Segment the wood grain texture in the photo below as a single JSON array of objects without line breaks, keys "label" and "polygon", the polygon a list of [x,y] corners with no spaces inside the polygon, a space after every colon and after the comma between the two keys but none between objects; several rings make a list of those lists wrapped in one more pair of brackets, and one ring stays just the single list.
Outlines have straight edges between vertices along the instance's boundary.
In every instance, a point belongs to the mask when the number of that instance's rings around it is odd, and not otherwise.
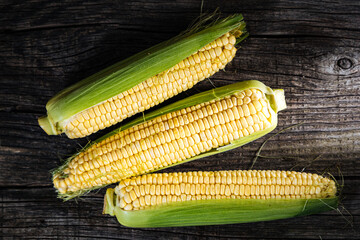
[{"label": "wood grain texture", "polygon": [[[272,87],[285,89],[288,109],[279,114],[279,126],[274,132],[239,149],[177,166],[165,171],[216,170],[250,167],[253,157],[263,141],[281,129],[302,122],[304,123],[270,139],[261,153],[268,158],[259,158],[254,169],[306,170],[312,172],[330,172],[340,180],[339,169],[345,180],[343,205],[350,212],[342,211],[344,218],[337,211],[311,216],[271,222],[218,226],[152,229],[131,229],[120,226],[114,218],[101,215],[103,190],[85,197],[78,202],[60,202],[53,190],[49,171],[60,164],[60,160],[72,154],[89,140],[93,140],[114,128],[107,129],[85,139],[70,140],[63,136],[47,136],[37,124],[37,118],[45,113],[45,104],[57,92],[113,63],[169,38],[184,30],[200,12],[201,1],[180,0],[176,1],[155,0],[151,1],[43,1],[37,0],[15,1],[0,1],[0,207],[0,238],[9,239],[26,238],[97,239],[216,239],[220,238],[305,239],[359,239],[360,235],[358,231],[360,218],[360,27],[360,1],[345,0],[335,1],[236,0],[222,1],[204,1],[203,10],[209,13],[218,7],[224,15],[238,12],[243,13],[251,35],[242,45],[234,60],[222,71],[188,91],[164,103],[168,103],[200,91],[242,80],[257,79]],[[353,221],[353,226],[347,224],[345,218]]]}]

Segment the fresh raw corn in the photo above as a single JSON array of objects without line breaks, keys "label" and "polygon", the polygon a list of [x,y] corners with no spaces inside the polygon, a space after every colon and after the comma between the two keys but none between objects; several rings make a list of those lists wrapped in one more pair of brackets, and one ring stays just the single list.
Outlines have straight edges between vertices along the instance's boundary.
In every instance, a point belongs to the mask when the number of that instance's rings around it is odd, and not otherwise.
[{"label": "fresh raw corn", "polygon": [[238,171],[192,172],[166,173],[143,175],[122,180],[115,189],[108,189],[104,204],[104,213],[117,216],[119,222],[124,225],[134,227],[161,227],[237,223],[278,219],[295,216],[315,213],[336,208],[337,200],[336,195],[337,189],[334,181],[316,174],[290,171],[262,171],[252,170],[246,171],[236,170]]},{"label": "fresh raw corn", "polygon": [[115,193],[117,196],[116,205],[125,210],[140,210],[152,206],[175,201],[182,201],[233,198],[231,199],[299,199],[326,198],[331,196],[335,196],[336,192],[335,182],[327,178],[314,174],[285,171],[240,171],[198,172],[164,173],[143,175],[122,180],[115,189]]},{"label": "fresh raw corn", "polygon": [[137,119],[105,136],[71,158],[53,174],[53,182],[61,197],[68,199],[80,195],[89,190],[113,183],[129,177],[144,174],[177,164],[236,148],[264,135],[274,129],[277,124],[277,112],[286,107],[283,90],[273,90],[259,82],[253,80],[234,84],[215,89],[195,95],[164,107]]},{"label": "fresh raw corn", "polygon": [[238,15],[219,22],[194,34],[185,34],[154,47],[108,68],[63,91],[47,103],[48,116],[39,119],[40,126],[49,134],[57,134],[64,133],[70,138],[77,138],[86,136],[117,123],[133,115],[148,109],[192,87],[197,83],[209,77],[227,65],[234,58],[236,51],[236,44],[246,37],[245,24],[242,20],[242,16]]},{"label": "fresh raw corn", "polygon": [[168,70],[154,76],[126,91],[101,103],[83,111],[71,117],[67,123],[61,127],[69,138],[76,138],[83,137],[119,122],[137,113],[148,109],[158,104],[175,95],[192,87],[197,83],[209,77],[221,69],[235,57],[236,50],[235,45],[236,39],[233,34],[227,33],[210,44],[209,44]]}]

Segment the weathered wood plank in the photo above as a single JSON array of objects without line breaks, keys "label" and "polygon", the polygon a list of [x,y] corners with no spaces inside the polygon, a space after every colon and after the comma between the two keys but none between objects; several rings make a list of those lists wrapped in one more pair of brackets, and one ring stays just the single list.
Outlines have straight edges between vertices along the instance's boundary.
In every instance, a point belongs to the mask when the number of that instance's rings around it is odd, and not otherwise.
[{"label": "weathered wood plank", "polygon": [[[72,202],[63,203],[57,199],[51,183],[49,170],[59,165],[59,158],[65,158],[87,143],[88,139],[72,140],[57,136],[47,136],[37,125],[37,118],[45,113],[44,105],[56,93],[75,82],[111,64],[175,35],[185,29],[192,20],[199,15],[201,1],[142,1],[65,1],[59,2],[35,0],[25,1],[0,2],[0,197],[0,237],[7,238],[143,238],[151,239],[234,238],[289,238],[310,239],[314,238],[353,239],[360,237],[336,212],[295,219],[263,223],[205,227],[154,229],[130,229],[119,226],[115,219],[101,215],[103,190],[92,194],[79,204]],[[278,130],[298,123],[304,123],[271,139],[264,148],[262,154],[273,158],[260,158],[255,165],[255,169],[291,169],[318,172],[328,171],[339,177],[338,169],[345,176],[344,205],[354,217],[354,229],[358,229],[359,213],[360,92],[360,2],[351,0],[333,1],[318,1],[298,0],[294,1],[272,0],[239,1],[229,0],[221,3],[220,10],[225,15],[237,12],[243,13],[251,35],[243,44],[234,61],[228,65],[225,72],[219,72],[211,80],[214,85],[219,86],[247,79],[259,79],[270,86],[285,89],[289,109],[280,113]],[[248,168],[257,150],[267,136],[238,149],[172,168],[165,171],[215,170],[234,168]],[[172,99],[166,103],[213,87],[209,81],[204,81],[191,90]],[[204,12],[211,12],[219,5],[218,1],[204,1]],[[95,139],[111,129],[107,129],[87,138]]]},{"label": "weathered wood plank", "polygon": [[[340,55],[336,40],[330,45],[323,46],[321,43],[326,40],[315,38],[298,40],[293,38],[279,39],[269,39],[258,38],[246,40],[233,62],[228,65],[225,72],[219,72],[211,80],[217,87],[234,81],[250,79],[258,79],[269,85],[285,89],[287,99],[288,109],[279,114],[279,129],[302,122],[305,124],[289,130],[270,141],[263,151],[264,156],[295,157],[295,159],[280,160],[279,168],[288,169],[297,164],[304,166],[319,155],[323,154],[320,160],[316,161],[309,167],[310,171],[326,169],[338,163],[345,176],[356,176],[359,172],[358,155],[360,148],[360,89],[359,85],[360,65],[356,63],[353,67],[338,74],[337,58],[346,56],[354,62],[360,59],[360,47],[352,46],[352,41],[348,41],[347,46]],[[36,97],[39,92],[46,88],[56,88],[49,83],[42,87],[25,79],[18,78],[18,83],[10,81],[4,86],[4,90],[9,92],[19,83],[18,92],[9,96],[1,105],[5,111],[1,118],[0,135],[4,139],[0,150],[2,154],[0,169],[4,173],[0,178],[5,185],[20,185],[24,184],[41,185],[48,183],[49,175],[46,171],[57,166],[59,157],[65,157],[71,155],[80,146],[75,143],[83,145],[87,143],[86,139],[72,141],[64,137],[46,136],[37,124],[36,118],[45,113],[44,104],[56,91],[44,91],[42,97]],[[178,169],[194,170],[198,168],[205,169],[223,169],[227,166],[235,166],[241,168],[248,167],[258,147],[265,137],[242,148],[213,157],[209,160],[205,159],[179,167]],[[40,162],[43,174],[31,173],[30,181],[23,179],[23,171],[12,172],[7,170],[17,166],[25,171]],[[204,81],[189,91],[168,101],[172,102],[185,96],[214,87],[208,81]],[[268,168],[273,159],[261,159],[255,166],[260,169]],[[351,50],[352,54],[359,57],[351,57],[345,54]],[[99,136],[108,130],[95,134]],[[265,67],[259,71],[260,65]],[[94,135],[88,139],[95,139]]]},{"label": "weathered wood plank", "polygon": [[[99,2],[94,0],[85,2],[79,1],[48,2],[39,0],[30,2],[14,1],[13,4],[5,5],[0,9],[0,13],[6,13],[7,17],[2,20],[1,30],[10,32],[66,28],[103,27],[133,29],[140,31],[152,31],[167,32],[172,29],[178,28],[182,29],[200,13],[201,1],[168,1],[164,0],[148,1],[103,1]],[[360,7],[358,2],[350,0],[318,2],[313,2],[306,0],[290,1],[267,1],[259,0],[253,1],[245,0],[240,2],[234,0],[218,3],[218,1],[210,0],[203,3],[203,12],[211,12],[218,7],[224,13],[242,12],[251,23],[251,30],[254,35],[299,35],[326,36],[338,38],[348,37],[354,39],[359,35],[357,23],[360,19],[359,13]]]},{"label": "weathered wood plank", "polygon": [[73,201],[64,203],[56,197],[54,190],[50,188],[27,188],[1,189],[3,211],[1,231],[5,234],[16,237],[24,236],[30,238],[38,236],[53,238],[57,237],[64,238],[68,237],[75,238],[81,237],[116,238],[140,238],[153,239],[157,238],[164,239],[174,238],[178,239],[206,237],[212,239],[216,239],[220,237],[229,238],[236,238],[240,236],[247,239],[252,238],[296,238],[300,236],[304,239],[319,238],[333,239],[335,233],[337,238],[348,237],[348,239],[355,239],[360,237],[359,233],[348,224],[347,220],[356,222],[360,220],[360,211],[357,206],[360,202],[360,195],[355,186],[359,184],[359,180],[350,180],[343,193],[348,197],[343,202],[348,211],[352,212],[352,217],[342,210],[343,217],[336,211],[305,217],[269,222],[262,222],[249,224],[176,228],[140,229],[131,229],[119,225],[115,218],[107,216],[101,214],[103,190],[86,198],[78,203]]}]

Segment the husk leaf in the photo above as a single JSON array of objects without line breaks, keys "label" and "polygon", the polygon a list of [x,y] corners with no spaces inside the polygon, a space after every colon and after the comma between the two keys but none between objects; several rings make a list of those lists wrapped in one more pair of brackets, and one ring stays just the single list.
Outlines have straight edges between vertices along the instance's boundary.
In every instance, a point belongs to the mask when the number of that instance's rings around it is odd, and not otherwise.
[{"label": "husk leaf", "polygon": [[222,199],[200,200],[174,202],[154,206],[147,209],[131,211],[126,211],[115,205],[114,189],[108,189],[105,196],[104,213],[116,217],[120,224],[130,227],[142,228],[165,227],[193,226],[208,225],[215,225],[241,223],[276,220],[319,213],[336,209],[338,204],[338,197],[319,199],[269,199],[265,200],[261,199]]}]

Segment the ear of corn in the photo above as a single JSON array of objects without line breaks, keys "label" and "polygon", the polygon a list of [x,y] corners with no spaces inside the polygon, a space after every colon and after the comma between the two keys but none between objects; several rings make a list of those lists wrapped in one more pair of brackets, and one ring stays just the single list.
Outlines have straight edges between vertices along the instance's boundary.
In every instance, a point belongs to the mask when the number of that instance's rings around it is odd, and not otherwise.
[{"label": "ear of corn", "polygon": [[274,220],[318,213],[335,209],[337,205],[336,189],[335,182],[327,178],[314,174],[285,171],[255,171],[188,172],[152,174],[135,177],[121,181],[115,189],[108,189],[104,200],[104,213],[116,216],[121,224],[131,227],[163,227],[209,225],[239,223]]},{"label": "ear of corn", "polygon": [[283,90],[273,90],[258,81],[253,80],[233,84],[197,94],[149,113],[104,136],[70,159],[54,173],[53,178],[54,185],[62,198],[68,199],[81,195],[90,190],[119,181],[125,178],[155,171],[178,164],[230,150],[243,145],[260,137],[273,130],[277,124],[277,112],[286,107]]},{"label": "ear of corn", "polygon": [[212,75],[224,67],[235,56],[236,50],[235,45],[247,36],[244,23],[241,15],[235,15],[228,18],[216,21],[207,27],[200,27],[157,45],[109,67],[64,90],[50,100],[46,106],[48,116],[39,119],[39,124],[48,134],[55,135],[64,132],[70,138],[84,137],[99,130],[112,125],[162,102],[171,97],[191,87],[198,82]]}]

